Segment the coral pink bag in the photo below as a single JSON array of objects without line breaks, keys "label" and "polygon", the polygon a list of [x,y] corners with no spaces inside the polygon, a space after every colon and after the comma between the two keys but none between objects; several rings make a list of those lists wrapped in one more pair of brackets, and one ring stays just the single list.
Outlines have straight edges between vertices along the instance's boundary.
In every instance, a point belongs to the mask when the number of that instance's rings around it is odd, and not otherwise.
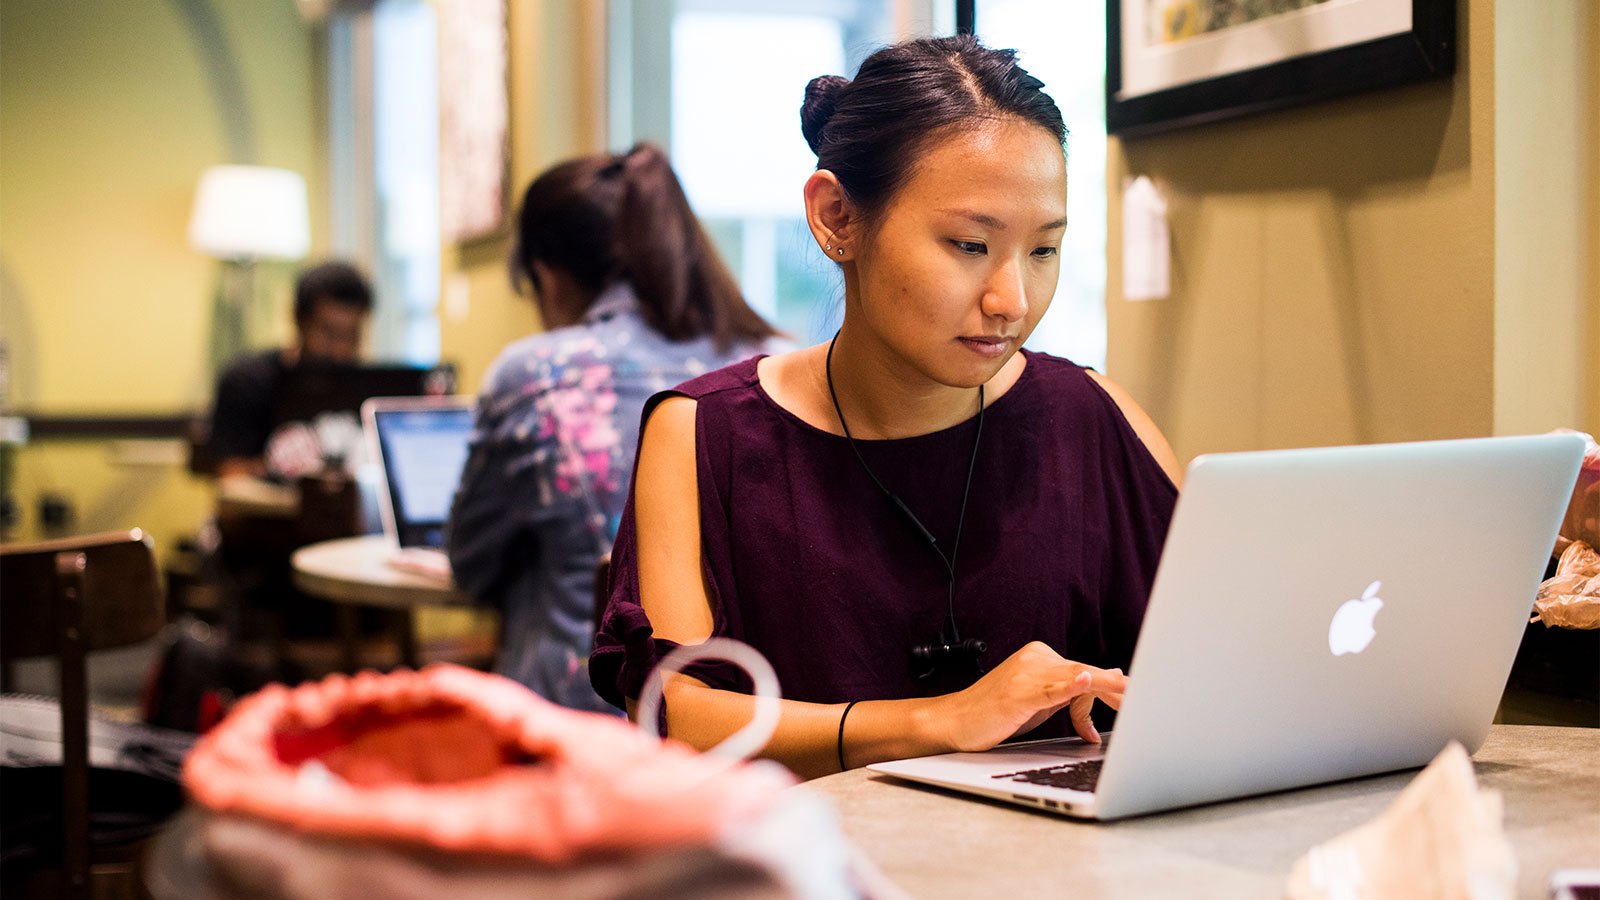
[{"label": "coral pink bag", "polygon": [[[863,896],[861,868],[819,799],[786,791],[796,779],[775,762],[742,763],[739,757],[764,745],[776,720],[776,683],[764,661],[746,646],[722,647],[719,640],[684,656],[755,656],[759,694],[757,721],[707,755],[611,717],[559,708],[510,680],[455,666],[331,678],[293,688],[274,685],[240,702],[226,720],[199,741],[185,764],[184,783],[199,810],[181,824],[156,869],[155,896],[282,897],[431,896],[447,891],[455,899],[509,896],[604,897],[640,896],[795,897],[842,900]],[[669,657],[661,668],[679,668],[687,659]],[[871,891],[881,897],[899,893],[885,884]]]}]

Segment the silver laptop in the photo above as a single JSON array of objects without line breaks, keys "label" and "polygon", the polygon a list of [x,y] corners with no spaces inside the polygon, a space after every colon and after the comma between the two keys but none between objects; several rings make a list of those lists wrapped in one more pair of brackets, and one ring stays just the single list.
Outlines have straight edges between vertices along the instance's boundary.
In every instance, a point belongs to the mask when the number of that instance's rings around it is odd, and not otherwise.
[{"label": "silver laptop", "polygon": [[426,567],[435,556],[442,566],[444,530],[466,458],[474,423],[474,399],[467,396],[369,398],[362,406],[363,427],[382,476],[379,487],[379,509],[385,536],[392,547],[408,555],[397,557]]},{"label": "silver laptop", "polygon": [[1201,456],[1190,465],[1162,555],[1114,732],[1098,746],[1074,738],[1009,744],[982,753],[955,753],[872,765],[873,771],[1077,817],[1111,819],[1424,765],[1454,738],[1474,752],[1485,740],[1575,481],[1584,446],[1581,437],[1564,434]]}]

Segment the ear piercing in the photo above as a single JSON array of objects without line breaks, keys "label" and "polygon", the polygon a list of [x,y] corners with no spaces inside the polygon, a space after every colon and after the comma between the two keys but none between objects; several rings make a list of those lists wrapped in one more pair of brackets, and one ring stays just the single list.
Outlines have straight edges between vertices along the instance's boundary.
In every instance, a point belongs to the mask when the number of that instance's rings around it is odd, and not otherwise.
[{"label": "ear piercing", "polygon": [[845,252],[844,247],[834,248],[830,242],[825,245],[825,251],[831,252],[835,252],[842,257]]}]

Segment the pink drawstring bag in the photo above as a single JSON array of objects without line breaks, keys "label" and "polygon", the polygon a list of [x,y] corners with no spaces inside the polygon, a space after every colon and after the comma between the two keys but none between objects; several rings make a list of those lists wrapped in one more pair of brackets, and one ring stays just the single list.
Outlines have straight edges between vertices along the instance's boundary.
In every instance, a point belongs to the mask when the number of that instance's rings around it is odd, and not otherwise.
[{"label": "pink drawstring bag", "polygon": [[[861,898],[861,874],[829,811],[812,797],[786,791],[796,779],[775,762],[748,763],[658,739],[620,719],[557,707],[508,679],[446,664],[416,671],[338,676],[292,688],[272,686],[241,701],[224,721],[197,743],[184,768],[184,783],[198,809],[179,825],[151,879],[155,897],[425,897],[449,893],[453,900],[494,897],[801,897],[812,900]],[[776,718],[775,679],[771,698],[759,701],[757,720],[729,741],[759,748]],[[872,894],[896,896],[888,884]],[[700,647],[700,655],[727,655]]]},{"label": "pink drawstring bag", "polygon": [[[305,832],[338,837],[393,841],[455,852],[511,854],[553,864],[650,848],[711,843],[726,822],[755,815],[773,803],[794,778],[775,765],[728,768],[675,742],[655,743],[623,720],[565,710],[506,678],[443,664],[418,672],[337,676],[291,688],[274,685],[243,700],[227,719],[197,743],[184,768],[184,783],[195,801],[212,812],[252,816]],[[685,803],[685,785],[693,785],[693,803]]]}]

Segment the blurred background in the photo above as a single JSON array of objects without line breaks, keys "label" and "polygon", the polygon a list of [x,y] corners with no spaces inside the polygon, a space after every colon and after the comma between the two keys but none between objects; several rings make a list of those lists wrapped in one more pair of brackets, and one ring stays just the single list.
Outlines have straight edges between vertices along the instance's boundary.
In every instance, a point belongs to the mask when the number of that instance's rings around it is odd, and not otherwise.
[{"label": "blurred background", "polygon": [[[1070,227],[1056,302],[1032,344],[1108,371],[1154,416],[1184,460],[1205,451],[1453,437],[1600,425],[1600,10],[1583,0],[1534,5],[1459,0],[1454,76],[1125,142],[1104,133],[1105,2],[1066,0],[6,0],[0,11],[0,460],[7,541],[141,526],[167,561],[213,510],[212,483],[188,471],[185,426],[208,407],[219,360],[235,349],[285,343],[294,273],[313,259],[348,258],[373,275],[377,297],[366,358],[455,366],[458,391],[472,393],[501,346],[541,325],[507,282],[508,212],[531,176],[559,159],[651,138],[664,146],[754,306],[804,342],[829,333],[841,290],[801,225],[799,185],[814,162],[799,133],[797,112],[806,79],[850,70],[876,46],[905,36],[952,33],[964,17],[990,45],[1016,47],[1064,111],[1070,131]],[[199,234],[201,177],[220,165],[276,170],[288,213],[237,248]],[[1124,184],[1142,174],[1163,191],[1171,230],[1172,289],[1161,301],[1124,300],[1121,235]]]}]

